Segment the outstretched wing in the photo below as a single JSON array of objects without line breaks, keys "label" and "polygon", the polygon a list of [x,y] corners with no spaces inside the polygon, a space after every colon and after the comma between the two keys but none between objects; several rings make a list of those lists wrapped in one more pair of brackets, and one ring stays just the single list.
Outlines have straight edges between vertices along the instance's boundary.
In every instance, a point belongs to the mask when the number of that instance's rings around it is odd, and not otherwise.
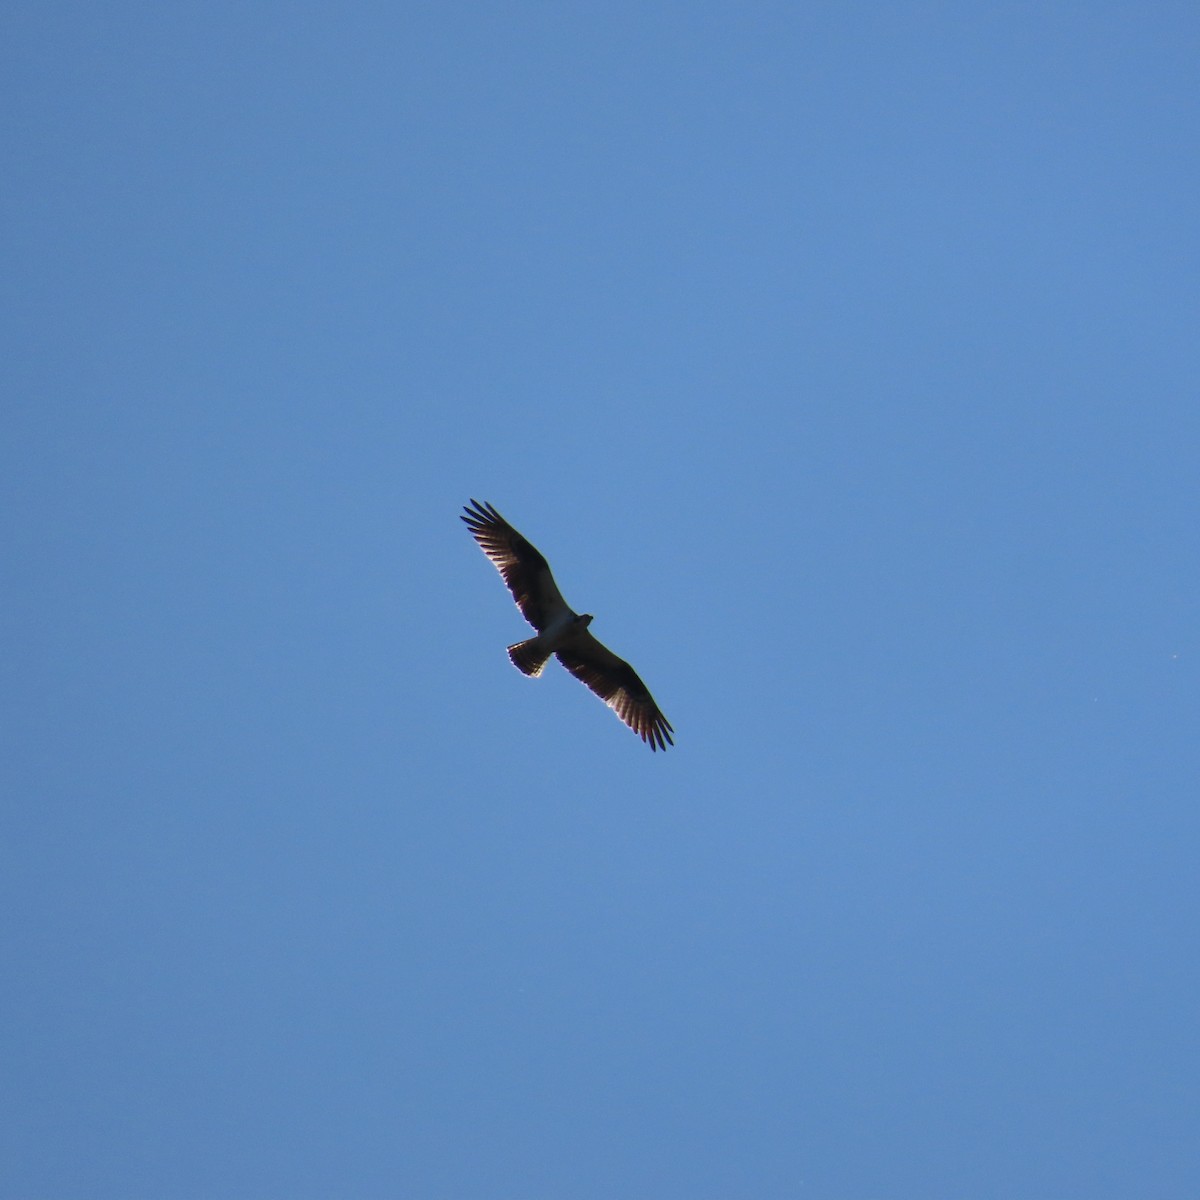
[{"label": "outstretched wing", "polygon": [[586,630],[555,654],[563,666],[611,707],[623,722],[644,740],[653,751],[673,744],[672,729],[643,682],[629,664],[612,653]]},{"label": "outstretched wing", "polygon": [[503,519],[492,505],[471,500],[472,507],[464,506],[465,515],[461,517],[480,546],[502,575],[525,619],[540,633],[557,615],[569,610],[554,580],[547,562],[537,549]]}]

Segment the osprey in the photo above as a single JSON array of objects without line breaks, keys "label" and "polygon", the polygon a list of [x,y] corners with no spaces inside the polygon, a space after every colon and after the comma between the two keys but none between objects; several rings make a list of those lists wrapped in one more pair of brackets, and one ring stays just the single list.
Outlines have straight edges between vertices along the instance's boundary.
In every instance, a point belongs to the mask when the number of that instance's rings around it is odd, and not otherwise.
[{"label": "osprey", "polygon": [[567,605],[554,580],[546,560],[533,545],[504,520],[492,504],[482,504],[472,499],[461,517],[481,548],[500,572],[525,619],[538,631],[536,637],[508,646],[509,659],[524,674],[534,677],[540,675],[551,655],[613,709],[622,721],[655,751],[673,743],[672,727],[659,709],[645,685],[632,668],[595,639],[588,629],[593,615],[578,615]]}]

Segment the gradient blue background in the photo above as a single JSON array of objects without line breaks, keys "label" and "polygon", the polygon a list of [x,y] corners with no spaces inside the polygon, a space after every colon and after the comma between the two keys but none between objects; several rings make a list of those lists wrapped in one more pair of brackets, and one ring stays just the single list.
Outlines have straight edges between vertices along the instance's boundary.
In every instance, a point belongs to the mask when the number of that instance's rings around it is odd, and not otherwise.
[{"label": "gradient blue background", "polygon": [[[1198,518],[1200,514],[1200,17],[1193,3],[6,5],[0,16],[4,619],[0,1196],[22,1200],[245,1197],[589,1198],[1177,1198],[1200,1193]],[[566,596],[646,679],[677,731],[677,748],[654,756],[560,668],[529,683],[503,655],[527,627],[455,514],[470,495],[491,501],[550,558]]]}]

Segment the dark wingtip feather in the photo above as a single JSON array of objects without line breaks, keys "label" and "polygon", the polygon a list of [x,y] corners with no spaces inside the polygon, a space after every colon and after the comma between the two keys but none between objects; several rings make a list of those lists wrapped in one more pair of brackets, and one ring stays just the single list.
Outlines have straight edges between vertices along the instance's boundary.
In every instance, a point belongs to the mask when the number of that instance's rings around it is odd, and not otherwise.
[{"label": "dark wingtip feather", "polygon": [[460,519],[466,523],[473,533],[477,530],[485,528],[498,516],[490,505],[484,505],[472,498],[469,505],[463,505],[464,512],[460,514]]},{"label": "dark wingtip feather", "polygon": [[674,746],[673,738],[671,734],[672,728],[665,718],[659,717],[657,721],[654,721],[642,735],[649,745],[652,751],[665,750],[668,745]]},{"label": "dark wingtip feather", "polygon": [[507,524],[496,508],[492,504],[471,498],[469,505],[463,505],[464,512],[459,517],[469,525],[488,525],[496,522]]}]

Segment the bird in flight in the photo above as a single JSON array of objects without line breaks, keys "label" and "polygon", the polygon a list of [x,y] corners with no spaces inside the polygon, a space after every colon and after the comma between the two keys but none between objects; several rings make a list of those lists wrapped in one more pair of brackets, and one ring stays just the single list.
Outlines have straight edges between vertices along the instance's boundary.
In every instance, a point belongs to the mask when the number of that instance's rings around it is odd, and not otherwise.
[{"label": "bird in flight", "polygon": [[543,555],[501,516],[493,506],[472,500],[461,517],[485,554],[498,569],[526,620],[538,631],[536,637],[508,646],[509,659],[524,674],[534,677],[540,675],[551,655],[599,697],[654,751],[673,745],[672,727],[633,668],[602,645],[588,630],[592,614],[577,615],[564,601]]}]

